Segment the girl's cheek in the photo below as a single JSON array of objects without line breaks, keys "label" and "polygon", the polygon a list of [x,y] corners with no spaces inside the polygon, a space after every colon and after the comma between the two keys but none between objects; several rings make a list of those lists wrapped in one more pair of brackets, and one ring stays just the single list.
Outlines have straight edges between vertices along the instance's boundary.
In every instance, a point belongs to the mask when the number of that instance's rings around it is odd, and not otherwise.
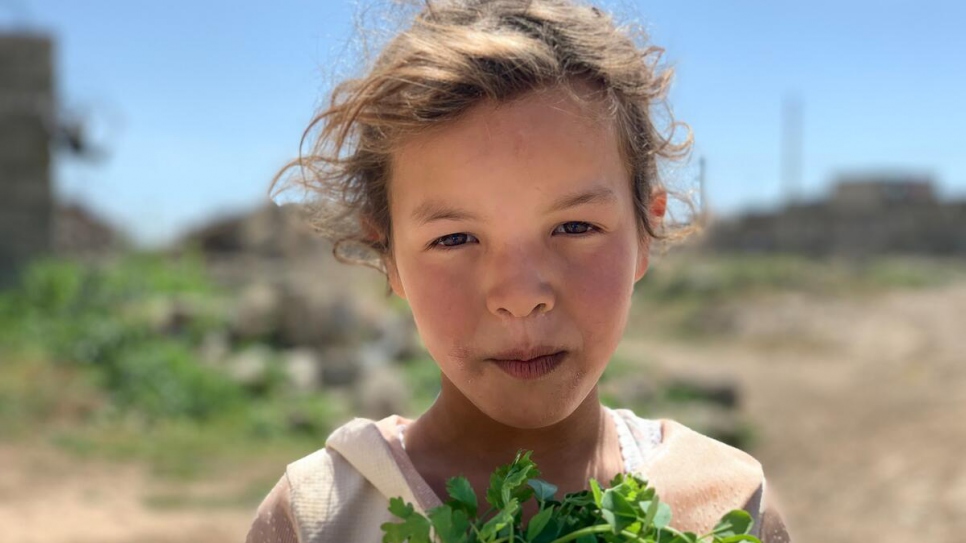
[{"label": "girl's cheek", "polygon": [[425,329],[420,333],[431,334],[459,328],[465,320],[465,315],[473,306],[475,295],[473,290],[475,283],[470,272],[450,263],[415,262],[409,283],[410,304],[418,321],[422,321]]},{"label": "girl's cheek", "polygon": [[592,342],[599,341],[606,343],[622,334],[633,288],[633,254],[619,244],[611,244],[599,250],[570,261],[562,287],[570,315],[579,320],[586,338]]},{"label": "girl's cheek", "polygon": [[576,255],[567,261],[564,276],[569,284],[568,291],[580,292],[583,296],[601,300],[600,306],[604,300],[612,301],[616,298],[623,298],[633,288],[633,265],[634,257],[624,244],[615,239],[611,242],[600,246],[597,250]]}]

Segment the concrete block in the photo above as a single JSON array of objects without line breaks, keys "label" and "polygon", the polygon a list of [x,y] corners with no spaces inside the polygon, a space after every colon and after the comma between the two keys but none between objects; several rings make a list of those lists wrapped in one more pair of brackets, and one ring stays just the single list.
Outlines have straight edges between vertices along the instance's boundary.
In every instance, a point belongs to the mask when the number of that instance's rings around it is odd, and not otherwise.
[{"label": "concrete block", "polygon": [[53,65],[53,42],[49,37],[31,34],[0,34],[0,91],[50,95],[54,86]]},{"label": "concrete block", "polygon": [[50,135],[42,117],[38,114],[32,114],[5,112],[0,108],[0,167],[14,163],[48,163],[50,155]]},{"label": "concrete block", "polygon": [[40,207],[48,208],[52,206],[52,188],[49,182],[49,170],[43,165],[0,165],[0,213],[4,210],[28,210]]},{"label": "concrete block", "polygon": [[15,262],[23,261],[50,252],[52,238],[51,219],[52,211],[27,213],[23,212],[12,212],[4,211],[0,216],[0,254]]}]

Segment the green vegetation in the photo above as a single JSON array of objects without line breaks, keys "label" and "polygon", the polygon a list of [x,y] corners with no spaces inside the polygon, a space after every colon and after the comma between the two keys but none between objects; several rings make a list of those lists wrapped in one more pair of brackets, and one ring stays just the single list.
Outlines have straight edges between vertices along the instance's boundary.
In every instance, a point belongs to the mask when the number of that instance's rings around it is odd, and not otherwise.
[{"label": "green vegetation", "polygon": [[112,263],[96,266],[60,261],[38,262],[26,272],[20,287],[0,294],[0,436],[48,439],[80,454],[145,460],[167,475],[201,476],[257,456],[285,455],[287,461],[318,448],[331,429],[347,417],[343,403],[323,394],[292,396],[281,376],[257,387],[244,386],[198,357],[199,347],[206,334],[226,329],[224,304],[228,294],[210,282],[198,257],[171,259],[156,255],[131,255]]},{"label": "green vegetation", "polygon": [[882,258],[866,261],[818,260],[796,255],[739,255],[717,256],[676,255],[654,262],[645,279],[637,285],[641,297],[657,302],[696,299],[706,303],[723,301],[779,292],[795,292],[818,295],[837,295],[847,293],[859,293],[872,294],[895,288],[923,288],[943,285],[957,279],[966,279],[963,262],[904,258]]},{"label": "green vegetation", "polygon": [[428,354],[423,356],[404,361],[401,366],[407,387],[411,391],[410,406],[411,413],[405,414],[409,416],[417,416],[427,410],[435,400],[440,390],[440,384],[441,374],[439,368],[433,359]]},{"label": "green vegetation", "polygon": [[[384,543],[550,543],[639,542],[696,543],[701,540],[716,543],[761,542],[750,534],[753,519],[746,511],[736,510],[727,513],[709,534],[700,535],[670,528],[672,513],[668,505],[660,501],[654,489],[635,476],[619,474],[611,483],[611,488],[602,488],[597,481],[590,479],[591,490],[568,494],[561,500],[556,499],[557,487],[538,478],[540,473],[528,452],[521,451],[511,464],[497,468],[492,475],[486,497],[489,507],[486,512],[478,514],[479,506],[475,492],[466,478],[458,476],[447,481],[448,502],[421,515],[400,498],[391,498],[389,510],[403,522],[382,524]],[[536,501],[539,510],[524,527],[522,523],[522,505],[531,499]]]}]

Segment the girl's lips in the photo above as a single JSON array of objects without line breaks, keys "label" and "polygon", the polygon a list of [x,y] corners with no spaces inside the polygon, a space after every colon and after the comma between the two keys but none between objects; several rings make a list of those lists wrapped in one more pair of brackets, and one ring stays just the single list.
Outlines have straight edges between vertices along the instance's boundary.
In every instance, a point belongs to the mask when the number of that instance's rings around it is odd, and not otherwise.
[{"label": "girl's lips", "polygon": [[539,357],[529,360],[494,360],[493,362],[506,373],[515,378],[523,380],[531,380],[540,378],[554,371],[563,361],[567,354],[564,350],[553,354]]}]

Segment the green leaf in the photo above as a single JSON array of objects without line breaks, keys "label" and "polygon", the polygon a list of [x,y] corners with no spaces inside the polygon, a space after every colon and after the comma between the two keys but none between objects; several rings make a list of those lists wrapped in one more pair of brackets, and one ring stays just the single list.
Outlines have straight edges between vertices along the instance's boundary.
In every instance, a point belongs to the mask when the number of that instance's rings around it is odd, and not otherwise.
[{"label": "green leaf", "polygon": [[732,510],[723,516],[711,533],[715,536],[721,538],[750,533],[753,525],[753,520],[750,514],[742,510]]},{"label": "green leaf", "polygon": [[611,528],[614,534],[618,534],[631,524],[638,520],[638,515],[634,508],[626,499],[623,495],[613,489],[607,489],[603,494],[601,504],[601,515]]},{"label": "green leaf", "polygon": [[590,479],[589,483],[594,500],[594,502],[598,508],[601,507],[602,499],[602,492],[599,483],[594,479]]},{"label": "green leaf", "polygon": [[670,527],[665,527],[657,530],[655,537],[655,540],[662,543],[699,543],[700,539],[697,534],[690,532],[681,532]]},{"label": "green leaf", "polygon": [[414,505],[403,502],[402,497],[395,497],[390,499],[389,511],[394,515],[400,518],[405,519],[414,514]]},{"label": "green leaf", "polygon": [[447,491],[452,499],[448,504],[452,507],[463,510],[467,513],[468,517],[475,517],[478,509],[478,504],[476,495],[470,483],[465,477],[460,476],[449,479],[446,484]]},{"label": "green leaf", "polygon": [[670,507],[666,504],[662,502],[655,496],[652,501],[643,501],[638,504],[640,508],[645,514],[643,521],[645,528],[648,529],[652,526],[659,529],[668,526],[672,517]]},{"label": "green leaf", "polygon": [[533,489],[538,500],[543,501],[552,500],[557,492],[558,487],[545,481],[538,479],[530,479],[527,484]]},{"label": "green leaf", "polygon": [[524,484],[530,479],[538,477],[540,473],[535,464],[530,458],[532,451],[519,451],[511,464],[499,467],[491,476],[489,488],[486,495],[487,502],[497,509],[501,509],[509,502],[511,498],[515,498],[520,502],[527,500],[533,495],[533,490]]},{"label": "green leaf", "polygon": [[624,482],[627,477],[627,474],[618,472],[617,475],[614,475],[614,478],[610,480],[610,484],[611,488],[613,488],[618,485]]},{"label": "green leaf", "polygon": [[659,505],[659,500],[655,499],[650,501],[643,501],[638,504],[642,512],[644,512],[644,516],[642,522],[645,528],[649,529],[652,525],[654,518],[657,513]]},{"label": "green leaf", "polygon": [[431,543],[430,536],[431,525],[428,519],[415,511],[411,504],[406,504],[399,497],[390,499],[389,511],[404,521],[400,523],[383,523],[380,528],[385,532],[382,543]]},{"label": "green leaf", "polygon": [[564,528],[564,521],[558,508],[558,510],[549,520],[545,528],[527,543],[551,543],[554,541],[561,535]]},{"label": "green leaf", "polygon": [[[596,480],[590,480],[588,490],[567,494],[559,501],[555,498],[558,488],[546,481],[537,479],[539,472],[527,451],[520,451],[510,464],[497,468],[491,476],[486,498],[494,508],[477,520],[479,505],[474,489],[464,477],[455,477],[447,481],[447,491],[451,499],[422,516],[400,498],[390,499],[389,510],[403,522],[382,524],[384,543],[550,543],[562,539],[575,543],[616,543],[630,541],[641,543],[702,543],[695,533],[678,531],[670,527],[671,508],[659,500],[655,490],[644,480],[632,475],[614,477],[611,488],[603,488]],[[751,535],[752,517],[739,509],[726,514],[710,534],[714,543],[761,543]],[[535,496],[541,509],[523,528],[521,504]]]},{"label": "green leaf", "polygon": [[465,511],[461,510],[455,510],[445,505],[433,509],[428,513],[429,517],[440,543],[465,543],[468,539],[468,532],[470,524],[469,519]]},{"label": "green leaf", "polygon": [[480,533],[479,537],[481,541],[488,541],[493,539],[502,531],[514,523],[516,511],[520,508],[515,499],[511,499],[504,508],[497,512],[497,514],[483,525],[480,529]]},{"label": "green leaf", "polygon": [[637,520],[626,527],[624,531],[634,534],[640,534],[643,526],[640,520]]},{"label": "green leaf", "polygon": [[656,515],[654,516],[653,523],[655,527],[660,528],[667,527],[670,523],[672,516],[670,505],[660,501]]},{"label": "green leaf", "polygon": [[539,471],[535,469],[535,464],[529,460],[530,451],[525,454],[526,462],[515,463],[511,468],[505,479],[504,492],[508,492],[508,496],[505,500],[505,504],[509,502],[509,497],[515,497],[520,503],[530,498],[533,494],[532,488],[525,483],[539,475]]},{"label": "green leaf", "polygon": [[587,508],[593,506],[600,507],[595,501],[591,492],[585,491],[578,492],[567,494],[564,499],[564,503],[568,504],[571,507]]},{"label": "green leaf", "polygon": [[532,542],[543,532],[544,528],[548,525],[550,520],[554,513],[555,508],[551,506],[551,507],[544,509],[531,518],[528,524],[526,532],[526,538],[528,542]]}]

